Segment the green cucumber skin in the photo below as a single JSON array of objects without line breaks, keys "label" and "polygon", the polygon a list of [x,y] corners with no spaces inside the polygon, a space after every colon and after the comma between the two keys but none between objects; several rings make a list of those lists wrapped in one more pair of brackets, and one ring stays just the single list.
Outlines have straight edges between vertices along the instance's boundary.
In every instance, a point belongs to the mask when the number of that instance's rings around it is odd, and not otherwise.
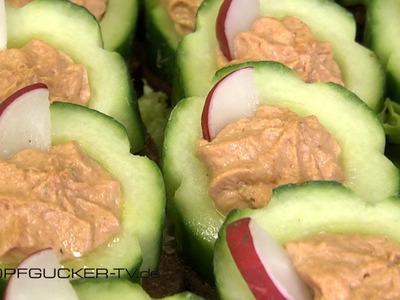
[{"label": "green cucumber skin", "polygon": [[107,5],[107,9],[99,23],[103,38],[104,48],[111,51],[115,51],[121,54],[124,58],[128,58],[130,56],[133,49],[133,40],[136,30],[139,8],[139,0],[127,0],[123,1],[117,0],[108,0]]},{"label": "green cucumber skin", "polygon": [[[383,127],[377,116],[357,96],[340,86],[328,83],[307,84],[298,79],[294,72],[280,64],[271,62],[251,63],[255,68],[256,84],[259,89],[260,103],[288,107],[301,115],[316,115],[321,123],[335,137],[342,149],[342,162],[347,177],[352,179],[348,185],[371,202],[380,201],[391,195],[397,195],[399,187],[399,170],[384,156],[385,138]],[[206,167],[195,157],[195,142],[201,135],[200,119],[204,101],[204,97],[190,97],[179,102],[172,112],[166,131],[163,153],[163,170],[167,193],[167,210],[176,222],[180,240],[186,243],[181,245],[186,255],[196,265],[201,266],[200,273],[210,274],[211,263],[209,259],[220,227],[224,219],[214,208],[212,199],[208,196],[208,177]],[[217,75],[215,81],[235,66],[221,70]],[[200,248],[204,250],[200,253],[195,250]],[[324,95],[322,100],[318,95]]]},{"label": "green cucumber skin", "polygon": [[226,226],[235,220],[247,217],[253,218],[260,226],[266,230],[278,241],[283,244],[288,241],[299,240],[322,232],[343,233],[353,233],[369,235],[381,235],[386,236],[400,244],[400,234],[398,230],[400,223],[400,202],[398,198],[389,198],[384,201],[371,205],[340,184],[332,182],[310,182],[303,185],[289,185],[280,187],[275,190],[268,206],[258,210],[239,210],[231,212],[222,227],[215,245],[214,267],[218,291],[221,299],[254,299],[251,293],[234,262],[226,242]]},{"label": "green cucumber skin", "polygon": [[144,147],[144,135],[143,126],[141,121],[135,92],[126,63],[118,53],[108,51],[103,48],[102,39],[100,28],[94,17],[83,8],[68,1],[38,0],[18,9],[6,6],[8,34],[8,48],[20,47],[33,38],[40,39],[61,50],[68,55],[76,62],[84,65],[88,73],[91,95],[89,107],[111,116],[123,124],[126,128],[131,144],[132,152],[136,152]]},{"label": "green cucumber skin", "polygon": [[368,0],[338,0],[335,2],[337,2],[342,5],[346,7],[354,6],[357,5],[361,5],[366,4]]},{"label": "green cucumber skin", "polygon": [[[388,60],[386,73],[387,79],[387,97],[397,103],[400,103],[400,61],[399,63],[400,55],[400,51],[396,49],[396,50],[392,52]],[[397,140],[399,137],[399,129],[398,127],[396,128],[397,132]],[[400,12],[399,15],[400,17]]]},{"label": "green cucumber skin", "polygon": [[[399,36],[400,32],[399,28],[400,4],[398,1],[390,0],[383,1],[369,0],[367,6],[365,38],[367,44],[377,55],[381,60],[385,69],[386,75],[386,95],[391,101],[400,103],[400,65],[399,61],[400,57],[399,43],[395,37]],[[389,131],[387,131],[388,139],[399,144],[399,125],[389,124]],[[393,119],[399,116],[393,115]]]},{"label": "green cucumber skin", "polygon": [[[200,134],[200,115],[203,105],[202,99],[194,97],[181,101],[172,112],[166,129],[163,150],[163,172],[165,181],[167,200],[167,214],[174,223],[178,245],[183,254],[188,260],[199,275],[210,283],[213,283],[212,260],[212,248],[224,218],[214,209],[213,202],[208,196],[207,188],[209,179],[205,175],[207,171],[202,163],[194,157],[194,145]],[[195,215],[187,215],[188,211]]]},{"label": "green cucumber skin", "polygon": [[167,12],[160,0],[145,0],[143,4],[144,10],[146,29],[146,50],[147,48],[146,59],[147,65],[151,72],[152,72],[168,83],[172,84],[175,72],[176,59],[175,55],[178,44],[181,38],[175,31],[174,25]]},{"label": "green cucumber skin", "polygon": [[[52,141],[54,145],[73,140],[78,142],[84,152],[97,161],[110,172],[112,176],[120,182],[123,195],[122,221],[123,227],[109,242],[94,249],[89,253],[80,257],[62,262],[63,266],[69,269],[79,270],[84,268],[107,269],[110,277],[118,276],[129,279],[128,273],[115,274],[115,268],[126,268],[131,274],[135,270],[156,270],[160,256],[163,226],[164,222],[165,195],[163,179],[160,171],[154,162],[144,157],[130,154],[130,144],[124,127],[114,119],[97,111],[78,105],[62,102],[53,102],[50,107],[51,111]],[[1,287],[5,285],[5,278],[1,278]],[[16,266],[1,264],[1,268]],[[79,276],[84,276],[81,271]]]},{"label": "green cucumber skin", "polygon": [[[333,49],[335,59],[341,67],[343,79],[346,86],[355,93],[375,111],[379,111],[382,107],[385,79],[383,68],[374,53],[368,49],[355,42],[356,28],[355,20],[349,11],[332,1],[315,0],[306,2],[298,0],[276,1],[266,0],[260,2],[261,15],[280,18],[286,15],[291,15],[299,18],[309,26],[318,40],[330,41]],[[205,0],[199,10],[198,14],[196,31],[184,37],[177,49],[177,62],[180,79],[174,89],[178,90],[174,103],[178,102],[181,98],[191,96],[204,96],[211,87],[210,83],[216,71],[215,49],[217,48],[217,43],[214,26],[217,14],[222,1]]]},{"label": "green cucumber skin", "polygon": [[[221,216],[217,216],[213,214],[210,208],[201,211],[201,216],[193,219],[192,220],[185,215],[185,204],[187,209],[195,209],[178,198],[176,200],[176,210],[175,235],[177,242],[179,252],[182,253],[183,258],[190,263],[191,266],[201,278],[211,285],[214,285],[214,274],[212,270],[213,260],[213,249],[215,240],[217,237],[217,233],[222,223],[223,219]],[[195,197],[193,201],[202,200]],[[207,206],[203,202],[201,206]],[[199,211],[199,206],[195,208]]]},{"label": "green cucumber skin", "polygon": [[394,0],[387,0],[383,1],[375,0],[368,0],[366,15],[365,41],[369,48],[371,48],[378,56],[386,69],[387,64],[392,52],[397,51],[399,43],[395,37],[399,36],[400,33],[398,17],[400,14],[400,7],[398,1]]}]

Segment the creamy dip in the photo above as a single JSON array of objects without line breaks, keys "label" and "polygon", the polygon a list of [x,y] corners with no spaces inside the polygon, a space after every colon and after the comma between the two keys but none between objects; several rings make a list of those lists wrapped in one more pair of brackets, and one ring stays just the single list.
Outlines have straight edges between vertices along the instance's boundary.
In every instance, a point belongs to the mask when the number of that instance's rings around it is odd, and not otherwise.
[{"label": "creamy dip", "polygon": [[169,16],[174,23],[175,29],[179,35],[183,36],[194,31],[195,27],[196,19],[196,15],[199,7],[203,0],[161,0],[165,7]]},{"label": "creamy dip", "polygon": [[33,39],[21,48],[11,48],[0,51],[0,101],[4,100],[18,90],[28,85],[35,83],[44,83],[49,87],[50,101],[63,101],[70,102],[86,106],[90,98],[90,94],[88,78],[86,70],[83,65],[75,64],[72,59],[61,51],[40,40]]},{"label": "creamy dip", "polygon": [[222,129],[211,142],[202,139],[197,142],[197,156],[204,163],[211,173],[211,180],[208,192],[213,199],[217,210],[225,214],[234,208],[257,208],[265,206],[269,200],[273,189],[280,185],[291,183],[298,183],[310,180],[334,180],[343,182],[345,178],[339,163],[340,149],[336,141],[318,121],[315,116],[301,117],[288,109],[264,105],[259,107],[255,116],[240,119]]},{"label": "creamy dip", "polygon": [[[81,6],[85,7],[91,14],[95,16],[98,21],[101,20],[101,19],[105,12],[107,8],[107,0],[69,0],[72,2]],[[20,8],[33,1],[34,0],[4,0],[7,2],[12,6]]]},{"label": "creamy dip", "polygon": [[299,274],[312,290],[314,294],[314,299],[334,300],[339,299],[345,300],[384,299],[400,299],[400,246],[384,237],[368,236],[353,234],[321,234],[303,241],[287,243],[286,248]]},{"label": "creamy dip", "polygon": [[276,61],[281,63],[294,70],[302,80],[309,83],[316,82],[333,82],[343,85],[340,69],[334,59],[330,43],[318,41],[314,38],[312,33],[308,26],[295,17],[288,16],[280,20],[270,17],[259,17],[254,21],[250,30],[237,34],[234,39],[234,59],[228,62],[218,47],[217,52],[217,65],[220,68],[228,64],[232,64],[250,61]]},{"label": "creamy dip", "polygon": [[23,150],[8,160],[0,160],[0,257],[2,261],[9,261],[16,262],[28,255],[40,249],[51,247],[60,260],[64,260],[85,254],[92,249],[104,243],[120,230],[121,204],[121,192],[119,183],[96,162],[84,153],[76,142],[71,142],[64,144],[57,145],[48,151],[29,149]]}]

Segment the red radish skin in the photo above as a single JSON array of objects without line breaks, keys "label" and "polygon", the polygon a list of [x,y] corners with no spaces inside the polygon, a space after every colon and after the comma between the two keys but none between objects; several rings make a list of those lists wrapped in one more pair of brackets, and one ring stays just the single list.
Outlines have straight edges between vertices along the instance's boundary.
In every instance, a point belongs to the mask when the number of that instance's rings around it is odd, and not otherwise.
[{"label": "red radish skin", "polygon": [[211,142],[221,129],[230,123],[235,121],[239,118],[253,116],[258,106],[258,95],[255,82],[253,67],[248,66],[234,71],[224,77],[215,84],[207,95],[204,105],[201,117],[201,125],[203,138]]},{"label": "red radish skin", "polygon": [[38,83],[24,87],[0,103],[0,157],[3,159],[8,159],[18,152],[24,149],[31,148],[47,150],[51,147],[51,130],[50,109],[49,92],[46,85]]},{"label": "red radish skin", "polygon": [[208,141],[212,140],[210,133],[209,126],[209,115],[210,105],[212,101],[213,95],[219,84],[215,84],[207,95],[206,98],[201,117],[201,129],[202,127],[203,138]]},{"label": "red radish skin", "polygon": [[216,36],[218,44],[222,53],[229,62],[235,58],[234,47],[234,37],[239,33],[250,29],[253,22],[256,18],[260,16],[260,5],[259,0],[224,0],[218,12],[215,27]]},{"label": "red radish skin", "polygon": [[294,300],[312,300],[309,289],[299,276],[292,263],[292,262],[285,249],[278,243],[262,228],[251,218],[242,218],[228,225],[226,229],[226,240],[231,254],[240,272],[256,299],[275,299],[279,300],[283,299]]},{"label": "red radish skin", "polygon": [[220,50],[227,60],[229,61],[233,59],[230,51],[225,29],[226,24],[225,22],[229,8],[231,4],[232,0],[224,0],[219,10],[216,21],[216,36]]},{"label": "red radish skin", "polygon": [[48,89],[48,88],[45,84],[41,83],[38,83],[27,86],[26,86],[16,92],[0,103],[0,116],[8,107],[8,106],[21,96],[33,90],[40,89]]},{"label": "red radish skin", "polygon": [[226,240],[231,254],[239,270],[256,299],[267,299],[286,300],[269,277],[262,266],[262,263],[258,255],[255,250],[253,242],[253,238],[250,232],[249,227],[251,219],[249,218],[244,218],[229,224],[226,229]]}]

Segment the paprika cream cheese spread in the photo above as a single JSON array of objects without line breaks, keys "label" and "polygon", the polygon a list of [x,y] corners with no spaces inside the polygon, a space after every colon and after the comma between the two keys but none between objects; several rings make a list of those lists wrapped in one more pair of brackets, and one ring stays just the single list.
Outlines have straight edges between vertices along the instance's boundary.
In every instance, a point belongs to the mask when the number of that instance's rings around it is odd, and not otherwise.
[{"label": "paprika cream cheese spread", "polygon": [[203,0],[161,0],[165,7],[169,16],[174,23],[175,29],[178,34],[182,36],[190,33],[194,31],[197,11],[199,7]]},{"label": "paprika cream cheese spread", "polygon": [[[72,2],[79,5],[84,7],[91,13],[95,16],[98,21],[101,20],[101,19],[105,12],[107,8],[107,0],[69,0]],[[34,0],[6,0],[9,4],[15,7],[22,7],[27,4],[33,1]]]},{"label": "paprika cream cheese spread", "polygon": [[315,116],[301,117],[288,109],[265,105],[261,105],[254,116],[240,119],[224,127],[211,142],[202,139],[197,142],[197,156],[208,167],[212,177],[209,188],[209,193],[219,211],[224,214],[235,208],[259,208],[265,206],[269,200],[273,189],[280,185],[291,183],[298,183],[311,180],[334,180],[342,182],[346,179],[339,164],[340,150],[339,145],[319,122]]},{"label": "paprika cream cheese spread", "polygon": [[83,65],[75,64],[70,57],[46,43],[39,40],[33,39],[21,48],[11,48],[0,51],[0,99],[3,100],[25,86],[35,83],[43,83],[47,85],[49,89],[49,97],[51,101],[64,101],[83,105],[87,105],[90,98],[90,91],[87,73]]},{"label": "paprika cream cheese spread", "polygon": [[333,82],[343,85],[341,74],[339,67],[334,60],[330,43],[317,41],[315,40],[311,31],[305,23],[295,17],[287,16],[280,20],[270,17],[259,17],[254,21],[250,30],[243,32],[237,34],[234,39],[234,59],[228,62],[218,47],[217,52],[217,65],[220,68],[228,64],[234,64],[249,61],[274,61],[279,62],[294,70],[302,80],[309,83],[316,82]]},{"label": "paprika cream cheese spread", "polygon": [[114,179],[96,162],[84,154],[76,142],[55,145],[50,151],[30,149],[22,150],[9,160],[0,160],[0,188],[2,192],[0,196],[0,259],[4,262],[17,262],[33,252],[51,246],[60,260],[64,260],[83,255],[95,247],[104,243],[120,230],[121,204],[121,192],[119,183]]},{"label": "paprika cream cheese spread", "polygon": [[377,236],[366,236],[358,234],[342,234],[322,233],[313,237],[300,241],[287,243],[286,248],[298,273],[311,289],[315,299],[350,299],[354,300],[375,299],[382,299],[391,300],[400,299],[400,246],[385,237]]}]

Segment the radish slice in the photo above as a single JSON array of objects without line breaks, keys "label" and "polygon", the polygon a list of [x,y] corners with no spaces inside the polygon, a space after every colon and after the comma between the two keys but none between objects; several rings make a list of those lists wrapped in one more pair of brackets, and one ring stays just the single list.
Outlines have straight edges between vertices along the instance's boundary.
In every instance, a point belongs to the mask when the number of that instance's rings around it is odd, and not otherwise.
[{"label": "radish slice", "polygon": [[244,218],[236,221],[228,225],[226,229],[226,238],[228,247],[239,270],[256,299],[272,299],[305,300],[312,299],[311,295],[309,290],[296,271],[289,256],[284,248],[279,244],[262,228],[252,219],[248,218]]},{"label": "radish slice", "polygon": [[4,0],[0,0],[0,51],[6,49],[7,47],[7,26],[5,8],[5,2]]},{"label": "radish slice", "polygon": [[246,67],[234,71],[218,81],[207,95],[201,118],[203,134],[204,139],[211,141],[218,133],[223,128],[228,124],[233,122],[242,117],[254,116],[258,105],[258,98],[254,76],[254,69],[251,67]]},{"label": "radish slice", "polygon": [[47,88],[44,84],[39,83],[25,87],[15,93],[0,103],[0,158],[6,159],[11,157],[20,150],[27,148],[34,148],[46,150],[51,147],[51,129],[49,92]]},{"label": "radish slice", "polygon": [[260,7],[259,0],[225,0],[222,4],[218,13],[216,24],[216,37],[220,48],[223,54],[229,61],[235,58],[234,47],[234,37],[239,33],[250,29],[253,22],[260,14]]},{"label": "radish slice", "polygon": [[4,295],[4,300],[50,300],[55,299],[64,300],[74,300],[78,298],[76,293],[68,279],[69,274],[66,274],[62,269],[56,257],[51,248],[47,248],[32,254],[22,261],[15,270],[15,272],[8,280]]}]

